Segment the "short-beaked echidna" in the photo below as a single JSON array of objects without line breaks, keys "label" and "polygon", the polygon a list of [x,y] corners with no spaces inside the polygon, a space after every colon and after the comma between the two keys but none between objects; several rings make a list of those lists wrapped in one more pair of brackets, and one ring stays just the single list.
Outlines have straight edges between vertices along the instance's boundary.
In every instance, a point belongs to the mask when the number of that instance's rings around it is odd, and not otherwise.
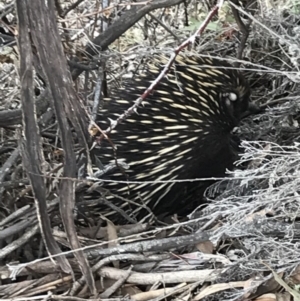
[{"label": "short-beaked echidna", "polygon": [[[165,207],[171,209],[177,204],[182,205],[199,200],[200,196],[199,192],[202,188],[207,186],[207,182],[171,182],[178,180],[224,176],[226,169],[231,169],[236,158],[235,146],[236,142],[231,133],[232,129],[237,126],[242,116],[248,109],[250,93],[249,87],[242,74],[227,63],[216,59],[182,55],[177,57],[172,67],[150,96],[143,103],[136,114],[132,115],[116,127],[109,136],[112,141],[117,148],[117,161],[124,162],[130,166],[129,170],[122,171],[117,167],[105,177],[115,181],[123,181],[123,183],[111,182],[105,182],[103,186],[116,195],[123,197],[140,204],[146,204],[156,213],[157,204],[161,204]],[[102,129],[106,129],[109,125],[109,119],[115,119],[133,104],[133,103],[156,78],[167,62],[166,57],[159,56],[154,58],[144,71],[113,94],[109,99],[104,99],[104,105],[99,115],[99,124]],[[103,165],[115,162],[113,148],[108,140],[100,142],[99,157]],[[107,196],[112,202],[123,203],[113,196]],[[126,213],[134,213],[136,208],[131,205],[131,211]],[[158,183],[149,183],[149,181],[161,181]]]}]

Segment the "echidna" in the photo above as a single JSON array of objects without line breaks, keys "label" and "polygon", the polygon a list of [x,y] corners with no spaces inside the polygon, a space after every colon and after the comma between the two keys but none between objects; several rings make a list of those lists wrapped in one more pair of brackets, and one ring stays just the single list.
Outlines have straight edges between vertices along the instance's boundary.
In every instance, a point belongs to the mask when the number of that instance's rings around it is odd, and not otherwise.
[{"label": "echidna", "polygon": [[[146,204],[157,213],[158,204],[162,204],[169,211],[177,205],[181,207],[192,202],[199,201],[203,188],[207,187],[207,182],[172,182],[172,180],[178,180],[224,176],[226,168],[231,169],[236,158],[236,140],[231,133],[232,129],[237,126],[242,116],[247,110],[249,105],[250,89],[242,74],[227,63],[216,59],[191,56],[178,56],[173,67],[135,114],[124,121],[109,136],[112,141],[117,148],[117,162],[126,162],[130,167],[127,171],[116,168],[105,177],[123,183],[105,182],[104,187],[108,189],[114,194],[140,204]],[[115,119],[129,107],[143,92],[157,76],[167,61],[166,57],[159,56],[154,58],[147,66],[146,70],[132,81],[125,83],[124,87],[114,93],[110,99],[105,99],[99,117],[99,124],[102,129],[106,129],[109,125],[109,119]],[[99,151],[99,157],[103,165],[115,162],[113,150],[109,141],[102,141]],[[106,197],[119,206],[123,201],[113,196]],[[136,209],[133,204],[127,214],[134,214]],[[160,181],[160,183],[149,183],[149,181]]]}]

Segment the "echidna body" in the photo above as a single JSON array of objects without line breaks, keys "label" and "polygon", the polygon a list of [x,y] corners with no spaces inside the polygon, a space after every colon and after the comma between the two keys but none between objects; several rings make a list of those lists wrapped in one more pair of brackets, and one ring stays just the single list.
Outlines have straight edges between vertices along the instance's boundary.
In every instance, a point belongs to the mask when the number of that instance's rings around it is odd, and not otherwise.
[{"label": "echidna body", "polygon": [[[147,204],[154,212],[158,204],[171,208],[178,204],[182,205],[198,200],[208,182],[172,182],[172,180],[180,180],[223,176],[227,168],[231,169],[235,160],[235,141],[231,134],[232,129],[237,126],[243,113],[247,111],[249,103],[250,91],[247,83],[239,71],[235,70],[230,65],[219,60],[192,56],[178,56],[167,76],[159,83],[155,90],[144,102],[137,112],[118,125],[116,129],[108,136],[117,147],[117,160],[128,164],[130,169],[123,171],[117,168],[105,177],[115,181],[129,181],[128,184],[115,182],[105,183],[104,187],[116,195],[123,197],[140,204]],[[102,129],[106,129],[109,125],[109,119],[115,119],[133,104],[133,103],[156,78],[168,60],[164,57],[156,57],[140,75],[133,80],[127,83],[110,98],[105,100],[99,116],[99,124]],[[115,162],[113,150],[109,141],[103,141],[98,154],[103,165]],[[112,196],[107,197],[120,204],[120,200]],[[160,183],[149,183],[149,181],[160,181]],[[135,212],[133,206],[129,213]],[[130,183],[136,180],[140,183]]]}]

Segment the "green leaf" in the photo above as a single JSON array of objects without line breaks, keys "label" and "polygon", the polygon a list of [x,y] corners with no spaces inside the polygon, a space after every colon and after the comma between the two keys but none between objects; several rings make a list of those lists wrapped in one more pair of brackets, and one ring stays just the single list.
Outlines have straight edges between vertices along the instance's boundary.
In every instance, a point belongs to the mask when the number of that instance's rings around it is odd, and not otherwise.
[{"label": "green leaf", "polygon": [[[190,18],[190,25],[183,28],[184,31],[194,31],[198,29],[200,27],[204,20],[204,18],[201,20],[197,20],[194,18]],[[218,21],[214,22],[210,22],[206,28],[212,31],[218,31],[222,28],[221,27]]]}]

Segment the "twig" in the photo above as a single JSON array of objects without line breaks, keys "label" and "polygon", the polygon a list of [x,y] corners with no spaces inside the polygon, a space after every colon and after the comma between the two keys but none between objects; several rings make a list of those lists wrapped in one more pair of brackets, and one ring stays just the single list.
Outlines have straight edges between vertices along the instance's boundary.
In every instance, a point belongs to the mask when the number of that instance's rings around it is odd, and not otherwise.
[{"label": "twig", "polygon": [[3,165],[1,169],[0,170],[0,186],[2,186],[2,184],[6,176],[10,170],[10,169],[12,166],[16,161],[19,157],[20,153],[19,148],[16,148],[12,153],[5,163]]},{"label": "twig", "polygon": [[[216,280],[218,276],[222,270],[220,269],[205,269],[201,270],[177,271],[161,273],[142,273],[132,272],[126,282],[141,285],[151,285],[157,282],[161,282],[167,284],[172,283],[193,282],[202,280],[203,282],[206,281],[210,282]],[[117,268],[104,267],[97,273],[102,277],[117,280],[126,272],[121,270],[115,269]]]},{"label": "twig", "polygon": [[[245,25],[240,17],[239,11],[236,9],[235,5],[237,5],[238,1],[234,0],[232,0],[232,3],[230,0],[230,5],[235,19],[239,28],[242,33],[241,41],[239,47],[238,53],[237,55],[237,59],[240,60],[242,59],[242,55],[249,35],[249,28],[252,22],[250,19],[249,24]],[[238,67],[240,63],[239,62],[235,62],[236,67]]]},{"label": "twig", "polygon": [[149,12],[148,15],[158,23],[168,32],[177,40],[179,41],[180,40],[178,36],[167,26],[159,19],[156,16]]},{"label": "twig", "polygon": [[198,243],[208,241],[209,239],[208,235],[205,231],[201,233],[194,233],[190,235],[187,235],[179,237],[173,237],[143,241],[138,242],[105,249],[98,249],[86,251],[89,257],[94,258],[99,256],[104,257],[110,255],[129,253],[139,253],[155,251],[168,251],[174,248],[178,248],[178,246],[183,247],[190,245],[194,245]]},{"label": "twig", "polygon": [[120,279],[117,280],[114,284],[109,287],[101,294],[100,293],[100,298],[108,298],[115,292],[123,285],[130,275],[132,270],[132,266],[131,265],[127,271],[125,271],[125,272]]},{"label": "twig", "polygon": [[195,34],[190,37],[175,49],[168,62],[162,71],[149,87],[134,103],[134,105],[129,108],[114,121],[112,119],[110,125],[100,136],[97,140],[99,143],[103,139],[105,135],[109,134],[119,124],[127,118],[137,111],[137,109],[149,94],[152,93],[155,88],[162,79],[167,74],[171,67],[177,55],[185,48],[189,45],[194,43],[196,37],[202,34],[207,26],[211,20],[217,13],[219,9],[223,4],[223,0],[220,0],[217,5],[213,8],[201,25],[195,33]]}]

